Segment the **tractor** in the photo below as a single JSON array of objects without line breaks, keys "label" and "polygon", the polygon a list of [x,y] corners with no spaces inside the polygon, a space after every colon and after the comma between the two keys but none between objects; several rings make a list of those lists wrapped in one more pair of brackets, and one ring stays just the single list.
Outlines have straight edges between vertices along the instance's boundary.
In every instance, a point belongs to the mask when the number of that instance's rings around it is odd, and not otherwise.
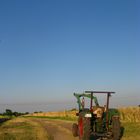
[{"label": "tractor", "polygon": [[[78,123],[74,123],[72,126],[72,132],[74,137],[79,137],[79,140],[95,140],[99,139],[114,140],[119,140],[120,138],[120,122],[119,113],[117,109],[109,108],[109,100],[111,95],[115,93],[116,92],[100,91],[85,91],[85,92],[80,94],[76,93],[74,93],[74,95],[77,99],[77,101],[79,108],[78,113],[76,113],[76,116],[78,116]],[[97,98],[95,95],[96,94],[106,94],[106,99],[107,97],[106,104],[107,105],[101,106],[99,104]],[[91,99],[89,100],[89,104],[90,104],[88,108],[85,107],[85,96],[87,99]],[[93,104],[94,102],[94,106]]]}]

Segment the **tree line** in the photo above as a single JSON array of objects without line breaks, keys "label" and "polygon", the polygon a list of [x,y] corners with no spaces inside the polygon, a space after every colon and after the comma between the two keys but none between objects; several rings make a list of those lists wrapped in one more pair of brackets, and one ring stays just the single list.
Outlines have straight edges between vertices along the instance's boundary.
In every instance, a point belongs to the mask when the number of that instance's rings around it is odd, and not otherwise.
[{"label": "tree line", "polygon": [[0,115],[12,117],[13,116],[17,117],[22,115],[26,115],[30,113],[28,112],[23,113],[19,112],[14,112],[10,109],[6,109],[5,112],[1,113],[0,114]]}]

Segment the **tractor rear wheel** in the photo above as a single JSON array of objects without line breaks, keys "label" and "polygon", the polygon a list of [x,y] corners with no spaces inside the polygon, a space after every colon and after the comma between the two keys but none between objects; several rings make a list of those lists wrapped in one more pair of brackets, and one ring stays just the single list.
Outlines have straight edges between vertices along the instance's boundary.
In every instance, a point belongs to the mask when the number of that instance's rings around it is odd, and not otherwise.
[{"label": "tractor rear wheel", "polygon": [[90,118],[80,117],[79,118],[79,122],[78,126],[79,132],[79,140],[89,140],[90,136],[90,127],[91,129],[90,122]]},{"label": "tractor rear wheel", "polygon": [[120,138],[120,131],[121,133],[120,128],[120,123],[119,116],[113,116],[112,121],[112,130],[113,136],[113,140],[119,140]]}]

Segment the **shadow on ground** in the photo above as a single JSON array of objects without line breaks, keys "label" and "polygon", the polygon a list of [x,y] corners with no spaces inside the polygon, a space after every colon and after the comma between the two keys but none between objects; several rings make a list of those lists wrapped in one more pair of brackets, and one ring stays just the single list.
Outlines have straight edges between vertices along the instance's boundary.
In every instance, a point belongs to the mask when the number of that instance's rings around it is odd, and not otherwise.
[{"label": "shadow on ground", "polygon": [[121,130],[120,139],[123,137],[125,129],[124,127],[121,127]]},{"label": "shadow on ground", "polygon": [[[91,135],[90,140],[103,140],[101,138],[97,136]],[[123,127],[121,127],[120,134],[120,140],[121,140],[124,134],[125,128]],[[113,140],[111,139],[105,139],[108,140]]]},{"label": "shadow on ground", "polygon": [[7,118],[1,118],[0,120],[0,124],[1,124],[6,121],[11,120]]}]

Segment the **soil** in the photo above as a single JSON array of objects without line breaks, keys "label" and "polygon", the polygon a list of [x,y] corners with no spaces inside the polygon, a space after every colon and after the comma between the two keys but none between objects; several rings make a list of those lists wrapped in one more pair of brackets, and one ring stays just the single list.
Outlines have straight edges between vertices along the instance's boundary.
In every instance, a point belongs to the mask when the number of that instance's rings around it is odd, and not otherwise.
[{"label": "soil", "polygon": [[50,140],[79,140],[79,138],[77,137],[73,137],[71,127],[72,129],[72,124],[73,122],[68,121],[56,120],[44,119],[34,118],[30,118],[31,120],[39,123],[45,130],[48,135],[49,139]]}]

